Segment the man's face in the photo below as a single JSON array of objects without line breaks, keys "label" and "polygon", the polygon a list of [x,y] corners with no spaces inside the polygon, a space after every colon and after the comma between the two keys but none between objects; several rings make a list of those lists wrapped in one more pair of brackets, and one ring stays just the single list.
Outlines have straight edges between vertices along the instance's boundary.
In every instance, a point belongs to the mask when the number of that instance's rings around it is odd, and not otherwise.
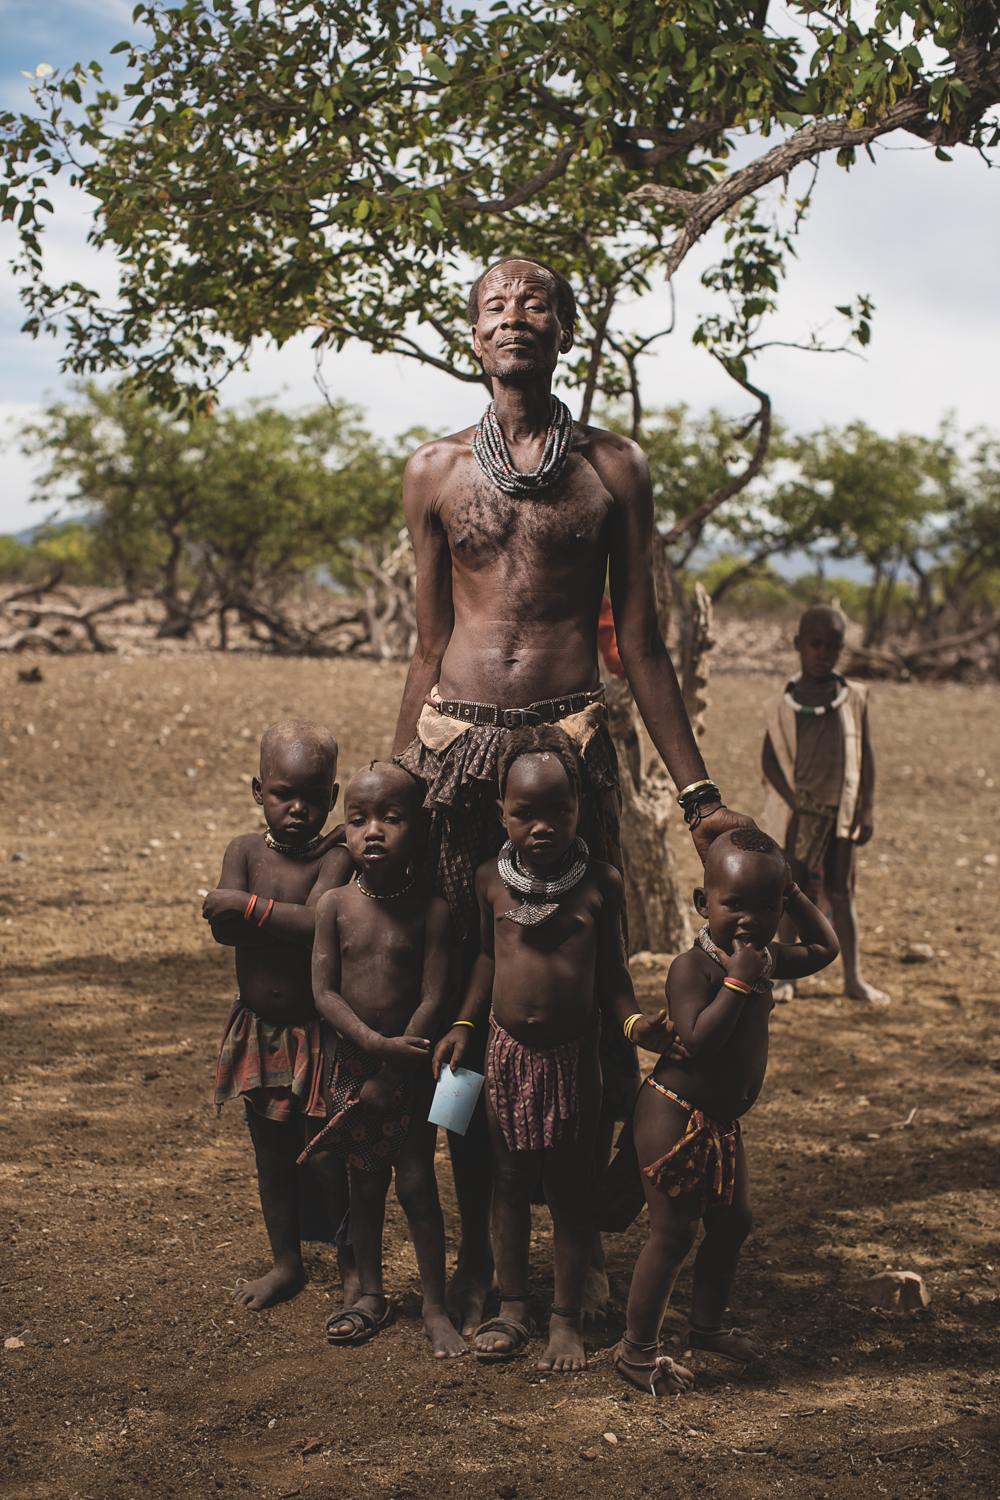
[{"label": "man's face", "polygon": [[484,278],[478,293],[479,316],[473,331],[473,347],[487,375],[514,382],[552,374],[560,354],[567,352],[572,345],[572,331],[562,327],[556,312],[556,287],[545,271],[526,262],[513,261],[493,269]]}]

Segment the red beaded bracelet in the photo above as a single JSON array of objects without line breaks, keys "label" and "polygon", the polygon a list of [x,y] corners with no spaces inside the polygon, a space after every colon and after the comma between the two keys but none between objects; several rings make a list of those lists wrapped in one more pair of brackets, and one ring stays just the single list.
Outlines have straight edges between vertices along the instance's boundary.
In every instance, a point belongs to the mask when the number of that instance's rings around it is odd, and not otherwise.
[{"label": "red beaded bracelet", "polygon": [[257,924],[258,928],[262,928],[264,924],[270,915],[274,905],[274,900],[270,899],[262,917]]},{"label": "red beaded bracelet", "polygon": [[731,989],[739,993],[746,995],[751,993],[751,986],[740,980],[728,976],[723,982],[723,986]]},{"label": "red beaded bracelet", "polygon": [[258,898],[256,894],[252,894],[249,899],[244,914],[244,920],[249,921],[251,917]]}]

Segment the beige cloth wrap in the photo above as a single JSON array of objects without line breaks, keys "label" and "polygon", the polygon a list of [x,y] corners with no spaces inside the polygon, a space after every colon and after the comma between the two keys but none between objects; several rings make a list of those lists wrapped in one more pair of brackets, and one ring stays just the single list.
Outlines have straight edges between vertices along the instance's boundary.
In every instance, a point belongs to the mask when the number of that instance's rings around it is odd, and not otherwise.
[{"label": "beige cloth wrap", "polygon": [[[443,753],[463,734],[475,726],[470,723],[458,721],[441,713],[430,703],[424,703],[417,725],[417,735],[422,744],[438,754]],[[606,708],[604,702],[594,702],[580,712],[558,720],[556,726],[567,734],[581,755],[584,751],[605,718]],[[440,702],[441,698],[436,685],[428,695],[433,702]]]},{"label": "beige cloth wrap", "polygon": [[[837,839],[857,840],[859,830],[854,825],[861,783],[862,734],[869,689],[863,683],[847,680],[848,697],[837,711],[843,733],[844,773],[835,831]],[[783,692],[766,700],[763,706],[767,731],[778,763],[791,790],[795,791],[795,774],[798,714],[785,700]],[[776,789],[764,778],[764,828],[783,848],[792,811]],[[801,674],[796,674],[792,681],[797,682]]]}]

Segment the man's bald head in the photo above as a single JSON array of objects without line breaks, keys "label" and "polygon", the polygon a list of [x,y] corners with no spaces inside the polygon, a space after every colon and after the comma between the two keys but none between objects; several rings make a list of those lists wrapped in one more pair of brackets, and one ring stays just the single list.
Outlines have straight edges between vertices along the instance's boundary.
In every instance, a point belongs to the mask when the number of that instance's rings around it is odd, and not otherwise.
[{"label": "man's bald head", "polygon": [[311,761],[316,769],[328,771],[331,783],[336,779],[339,750],[336,739],[328,729],[315,722],[295,719],[278,722],[267,729],[262,737],[260,747],[260,768],[262,778],[266,776],[279,758],[283,760],[290,755],[301,761]]},{"label": "man's bald head", "polygon": [[819,629],[844,636],[846,627],[845,617],[839,609],[829,605],[815,605],[808,608],[801,617],[798,626],[798,634],[801,635],[811,629]]},{"label": "man's bald head", "polygon": [[575,328],[577,314],[575,297],[571,285],[563,275],[546,264],[531,257],[502,257],[487,267],[474,282],[470,290],[468,308],[470,325],[475,327],[479,320],[480,313],[479,300],[480,289],[487,276],[499,268],[510,267],[512,272],[519,266],[532,269],[534,274],[543,273],[542,277],[549,285],[553,299],[556,315],[563,330],[572,332]]},{"label": "man's bald head", "polygon": [[711,843],[705,866],[704,878],[706,890],[710,888],[720,877],[724,869],[731,864],[755,860],[773,869],[776,882],[783,888],[787,879],[787,866],[785,854],[775,840],[760,829],[741,827],[719,836]]}]

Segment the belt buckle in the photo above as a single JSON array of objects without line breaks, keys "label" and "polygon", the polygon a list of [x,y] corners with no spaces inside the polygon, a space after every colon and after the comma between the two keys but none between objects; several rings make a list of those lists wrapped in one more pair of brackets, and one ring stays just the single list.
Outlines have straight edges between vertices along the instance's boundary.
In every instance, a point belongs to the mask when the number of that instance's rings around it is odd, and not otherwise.
[{"label": "belt buckle", "polygon": [[527,710],[518,708],[520,709],[506,709],[502,711],[501,718],[502,726],[507,729],[521,727],[525,727],[527,723]]}]

